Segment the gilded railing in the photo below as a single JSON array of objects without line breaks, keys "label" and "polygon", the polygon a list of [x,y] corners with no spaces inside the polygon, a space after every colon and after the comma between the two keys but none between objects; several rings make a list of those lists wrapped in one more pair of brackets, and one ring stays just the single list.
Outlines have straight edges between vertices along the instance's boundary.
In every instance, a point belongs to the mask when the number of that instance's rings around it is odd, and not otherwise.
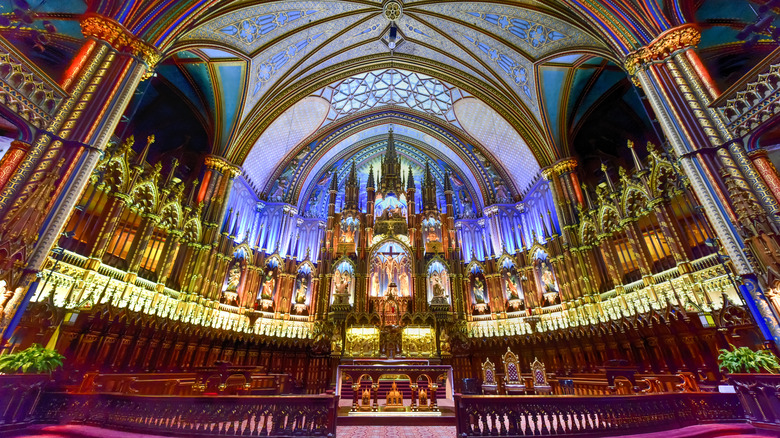
[{"label": "gilded railing", "polygon": [[651,431],[674,429],[704,423],[745,421],[744,412],[735,394],[708,393],[677,393],[665,394],[592,397],[566,396],[456,396],[457,437],[501,436],[505,437],[536,436],[570,436],[577,435],[600,436],[619,436]]}]

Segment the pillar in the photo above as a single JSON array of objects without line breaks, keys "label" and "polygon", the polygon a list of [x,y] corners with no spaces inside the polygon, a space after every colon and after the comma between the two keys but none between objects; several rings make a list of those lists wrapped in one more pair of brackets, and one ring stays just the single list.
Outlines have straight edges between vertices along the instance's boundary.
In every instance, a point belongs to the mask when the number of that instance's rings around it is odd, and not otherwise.
[{"label": "pillar", "polygon": [[[50,250],[59,238],[69,216],[87,184],[101,154],[142,78],[161,57],[156,48],[137,38],[115,22],[100,16],[89,15],[82,18],[81,28],[86,40],[67,71],[63,84],[70,97],[62,103],[52,122],[37,136],[24,158],[10,177],[0,193],[0,213],[4,224],[26,214],[34,217],[27,225],[38,229],[38,236],[27,255],[22,275],[10,286],[24,290],[24,300],[16,300],[13,308],[4,309],[5,313],[16,315],[12,321],[3,320],[0,324],[3,339],[9,335],[9,327],[13,328],[37,287],[36,275],[45,262]],[[30,208],[28,199],[46,196],[46,207],[29,213],[23,211]],[[46,185],[47,178],[56,171],[56,180],[51,191]],[[67,156],[67,164],[58,169]]]},{"label": "pillar", "polygon": [[[737,231],[738,227],[750,238],[756,222],[778,227],[780,207],[745,152],[743,146],[727,129],[722,115],[708,107],[715,95],[714,86],[693,48],[700,41],[700,34],[693,25],[688,24],[665,31],[649,44],[627,56],[625,65],[629,73],[644,91],[677,158],[712,226],[738,274],[746,281],[745,292],[764,336],[776,343],[780,342],[780,321],[764,296],[760,282],[753,274],[761,269],[753,265],[745,250],[745,243]],[[700,153],[707,149],[714,149],[718,167]]]},{"label": "pillar", "polygon": [[747,153],[750,159],[766,185],[776,199],[780,199],[780,177],[775,167],[768,157],[766,150],[762,149],[758,149]]}]

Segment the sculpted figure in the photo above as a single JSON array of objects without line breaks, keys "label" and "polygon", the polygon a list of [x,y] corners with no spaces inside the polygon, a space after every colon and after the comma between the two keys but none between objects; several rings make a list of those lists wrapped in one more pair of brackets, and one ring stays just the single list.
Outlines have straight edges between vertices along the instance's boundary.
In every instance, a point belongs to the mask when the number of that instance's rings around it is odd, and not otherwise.
[{"label": "sculpted figure", "polygon": [[477,277],[474,282],[473,290],[474,294],[477,304],[482,304],[486,302],[486,299],[484,291],[484,283]]}]

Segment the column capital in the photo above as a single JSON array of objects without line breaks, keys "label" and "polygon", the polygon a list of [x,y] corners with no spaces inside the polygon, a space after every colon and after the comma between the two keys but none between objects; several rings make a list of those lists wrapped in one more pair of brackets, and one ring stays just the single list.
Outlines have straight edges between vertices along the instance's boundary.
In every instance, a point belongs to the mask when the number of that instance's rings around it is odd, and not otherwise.
[{"label": "column capital", "polygon": [[661,61],[667,58],[677,51],[689,47],[693,47],[697,45],[701,39],[701,35],[698,29],[692,24],[686,24],[668,30],[662,33],[646,46],[640,48],[635,51],[628,54],[625,60],[625,67],[631,77],[636,74],[640,68],[648,63]]},{"label": "column capital", "polygon": [[225,159],[221,157],[213,155],[205,156],[204,163],[208,169],[212,169],[226,175],[231,178],[235,177],[241,173],[240,167],[236,166],[229,162]]},{"label": "column capital", "polygon": [[104,41],[119,52],[126,53],[139,59],[145,63],[150,71],[161,60],[161,53],[153,46],[138,38],[123,26],[112,19],[97,15],[90,14],[83,17],[80,23],[81,30],[85,37],[92,37]]},{"label": "column capital", "polygon": [[552,167],[558,175],[561,175],[567,173],[573,172],[576,168],[578,164],[577,158],[573,157],[567,157],[569,158],[564,158],[554,163]]}]

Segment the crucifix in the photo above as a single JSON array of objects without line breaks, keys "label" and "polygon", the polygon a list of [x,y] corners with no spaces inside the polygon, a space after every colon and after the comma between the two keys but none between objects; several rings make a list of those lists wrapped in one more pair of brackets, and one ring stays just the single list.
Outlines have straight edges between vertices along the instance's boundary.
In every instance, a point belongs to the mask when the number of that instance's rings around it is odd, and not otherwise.
[{"label": "crucifix", "polygon": [[384,252],[380,254],[387,255],[391,258],[389,259],[394,259],[394,255],[399,255],[403,253],[401,252],[394,252],[393,249],[393,245],[390,245],[390,249],[388,252]]}]

